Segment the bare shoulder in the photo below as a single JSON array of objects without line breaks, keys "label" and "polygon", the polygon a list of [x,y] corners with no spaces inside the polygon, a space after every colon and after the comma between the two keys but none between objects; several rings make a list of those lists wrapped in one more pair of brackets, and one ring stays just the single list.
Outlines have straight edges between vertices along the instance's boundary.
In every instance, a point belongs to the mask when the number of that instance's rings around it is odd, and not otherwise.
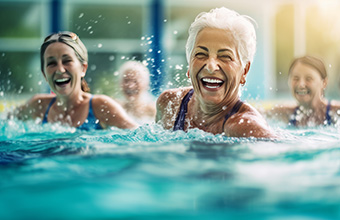
[{"label": "bare shoulder", "polygon": [[120,106],[120,104],[116,101],[110,97],[106,95],[99,94],[97,95],[93,95],[92,101],[92,105],[98,107],[96,106],[105,105],[111,105],[109,104],[118,105]]},{"label": "bare shoulder", "polygon": [[99,120],[102,127],[106,128],[112,126],[125,129],[136,128],[137,124],[129,117],[123,108],[119,103],[108,96],[104,95],[93,95],[92,102],[92,106],[94,114],[98,120]]},{"label": "bare shoulder", "polygon": [[340,110],[340,101],[336,100],[332,100],[331,103],[331,109],[336,111],[339,110]]},{"label": "bare shoulder", "polygon": [[248,104],[244,103],[238,112],[228,119],[224,127],[225,134],[228,136],[239,137],[245,137],[266,138],[275,138],[277,137],[274,132],[269,126],[263,117],[255,108]]},{"label": "bare shoulder", "polygon": [[175,119],[174,119],[178,111],[180,105],[183,98],[192,88],[190,87],[186,87],[182,88],[170,89],[165,91],[158,97],[156,105],[157,110],[156,117],[156,122],[162,122],[164,128],[170,129]]},{"label": "bare shoulder", "polygon": [[20,106],[17,107],[14,111],[12,115],[13,115],[19,119],[22,120],[34,119],[38,117],[42,118],[48,106],[52,99],[52,98],[56,96],[52,94],[36,94],[24,104]]},{"label": "bare shoulder", "polygon": [[191,87],[187,87],[183,88],[179,88],[171,89],[165,91],[158,97],[157,102],[157,107],[166,105],[170,102],[171,102],[176,105],[176,104],[180,103],[184,96],[190,91]]},{"label": "bare shoulder", "polygon": [[98,118],[99,119],[102,117],[106,117],[108,111],[109,112],[113,114],[120,113],[125,113],[124,109],[123,108],[118,102],[106,95],[93,95],[92,102],[92,106],[94,113]]}]

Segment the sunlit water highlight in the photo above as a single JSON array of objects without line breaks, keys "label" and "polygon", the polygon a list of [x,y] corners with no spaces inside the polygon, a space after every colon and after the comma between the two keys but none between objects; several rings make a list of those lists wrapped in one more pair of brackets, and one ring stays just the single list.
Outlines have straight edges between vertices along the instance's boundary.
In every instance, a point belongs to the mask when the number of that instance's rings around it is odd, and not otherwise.
[{"label": "sunlit water highlight", "polygon": [[26,122],[2,120],[0,124],[0,219],[189,219],[340,219],[340,158],[339,129],[333,127],[297,130],[276,128],[284,139],[277,141],[230,138],[211,134],[195,129],[185,133],[181,131],[175,132],[164,130],[158,125],[144,125],[133,131],[117,129],[98,131],[84,132],[56,125],[38,125],[32,122]]}]

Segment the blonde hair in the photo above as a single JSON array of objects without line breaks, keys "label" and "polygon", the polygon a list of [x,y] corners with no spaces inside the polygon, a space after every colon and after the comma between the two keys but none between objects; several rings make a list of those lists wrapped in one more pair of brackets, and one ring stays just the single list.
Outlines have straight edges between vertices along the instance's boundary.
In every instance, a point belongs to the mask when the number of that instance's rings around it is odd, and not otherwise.
[{"label": "blonde hair", "polygon": [[316,57],[307,55],[305,56],[294,59],[289,69],[289,75],[297,63],[302,63],[312,67],[313,68],[318,71],[322,79],[326,79],[327,77],[327,71],[324,62],[320,59]]},{"label": "blonde hair", "polygon": [[[57,33],[54,33],[46,37],[43,44],[41,46],[40,50],[41,70],[44,75],[45,75],[44,68],[44,55],[47,48],[50,44],[58,42],[64,43],[73,49],[79,61],[83,64],[88,62],[88,54],[87,50],[85,46],[76,34],[71,32],[65,31]],[[83,78],[82,77],[81,84],[81,89],[85,92],[90,92],[90,89],[85,79]]]}]

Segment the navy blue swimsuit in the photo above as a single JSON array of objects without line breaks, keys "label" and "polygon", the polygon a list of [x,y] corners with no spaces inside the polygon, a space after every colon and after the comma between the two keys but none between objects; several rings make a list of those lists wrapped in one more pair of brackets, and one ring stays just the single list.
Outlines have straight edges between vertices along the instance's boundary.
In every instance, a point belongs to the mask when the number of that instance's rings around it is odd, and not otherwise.
[{"label": "navy blue swimsuit", "polygon": [[[192,88],[184,97],[181,104],[180,109],[175,122],[173,130],[175,131],[178,130],[184,130],[184,124],[188,106],[188,102],[189,102],[194,92],[194,91]],[[225,117],[222,128],[223,131],[224,127],[224,126],[227,120],[233,115],[238,112],[243,103],[242,101],[238,100],[237,102],[232,109]]]},{"label": "navy blue swimsuit", "polygon": [[[92,105],[92,100],[93,96],[91,96],[89,103],[89,111],[88,116],[84,123],[78,127],[77,128],[77,129],[84,130],[97,130],[102,129],[102,128],[99,123],[99,121],[95,116],[93,112]],[[45,113],[44,117],[42,121],[42,124],[48,123],[47,119],[48,113],[51,107],[56,100],[56,97],[54,97],[49,104],[49,105]]]},{"label": "navy blue swimsuit", "polygon": [[[330,100],[327,105],[326,109],[325,118],[326,116],[327,125],[331,125],[333,124],[332,119],[329,113],[330,112],[331,102]],[[296,120],[298,109],[299,111],[299,106],[295,108],[294,113],[291,120],[289,121],[290,125],[295,126],[296,126],[297,120]]]}]

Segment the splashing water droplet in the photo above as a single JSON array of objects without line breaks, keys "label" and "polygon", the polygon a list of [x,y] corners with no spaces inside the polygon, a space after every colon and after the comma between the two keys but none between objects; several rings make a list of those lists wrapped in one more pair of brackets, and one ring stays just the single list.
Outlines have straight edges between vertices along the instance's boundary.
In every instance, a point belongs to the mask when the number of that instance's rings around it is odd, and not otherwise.
[{"label": "splashing water droplet", "polygon": [[181,65],[176,65],[175,68],[177,70],[182,70],[183,68],[183,66]]},{"label": "splashing water droplet", "polygon": [[100,43],[98,44],[98,48],[102,48],[103,45]]},{"label": "splashing water droplet", "polygon": [[78,18],[82,18],[84,15],[84,13],[81,13]]},{"label": "splashing water droplet", "polygon": [[110,57],[109,55],[109,60],[112,61],[115,59],[115,56],[111,55]]},{"label": "splashing water droplet", "polygon": [[178,34],[178,31],[176,31],[172,32],[176,35]]}]

